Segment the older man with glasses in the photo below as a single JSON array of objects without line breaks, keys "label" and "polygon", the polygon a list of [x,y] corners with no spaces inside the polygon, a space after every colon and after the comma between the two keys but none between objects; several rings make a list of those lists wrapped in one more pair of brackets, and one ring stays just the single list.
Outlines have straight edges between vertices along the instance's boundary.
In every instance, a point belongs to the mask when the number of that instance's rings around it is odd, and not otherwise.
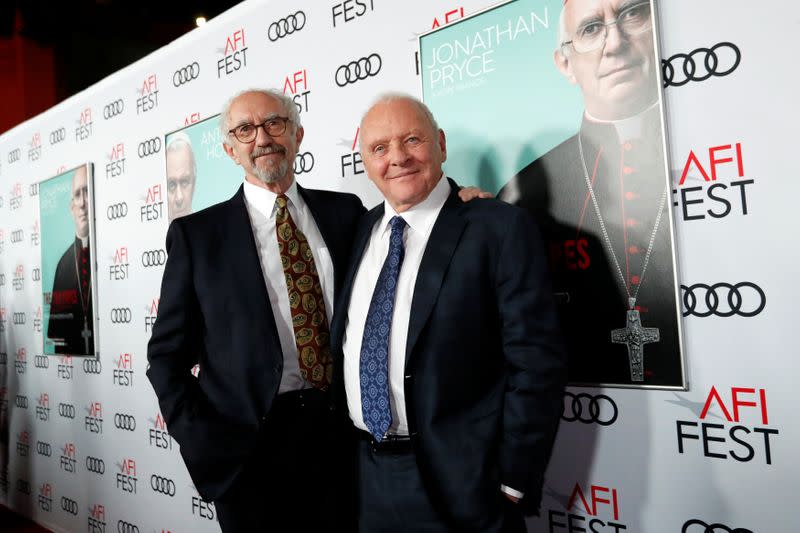
[{"label": "older man with glasses", "polygon": [[560,15],[559,38],[553,57],[556,68],[571,83],[580,87],[585,108],[579,132],[528,165],[503,188],[499,197],[530,210],[542,226],[548,245],[560,314],[570,351],[570,381],[577,382],[660,385],[681,383],[677,326],[663,143],[658,96],[658,62],[654,49],[653,21],[650,0],[566,0]]}]

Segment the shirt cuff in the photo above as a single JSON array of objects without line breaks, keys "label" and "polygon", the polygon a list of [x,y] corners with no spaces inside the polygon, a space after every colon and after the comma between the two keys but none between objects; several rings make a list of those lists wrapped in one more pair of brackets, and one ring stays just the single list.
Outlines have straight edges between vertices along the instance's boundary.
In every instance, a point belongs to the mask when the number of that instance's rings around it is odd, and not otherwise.
[{"label": "shirt cuff", "polygon": [[507,494],[515,497],[519,499],[521,499],[524,497],[524,493],[516,490],[505,485],[501,485],[500,490],[501,488],[501,491]]}]

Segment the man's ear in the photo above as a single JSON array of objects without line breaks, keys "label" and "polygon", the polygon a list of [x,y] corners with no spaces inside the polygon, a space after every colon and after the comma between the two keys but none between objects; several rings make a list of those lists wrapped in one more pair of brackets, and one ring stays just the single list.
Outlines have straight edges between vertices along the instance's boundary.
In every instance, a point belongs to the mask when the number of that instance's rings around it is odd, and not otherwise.
[{"label": "man's ear", "polygon": [[440,149],[442,153],[442,162],[446,161],[447,156],[446,143],[446,137],[443,129],[439,129],[438,137],[438,141]]},{"label": "man's ear", "polygon": [[304,128],[302,127],[298,127],[295,133],[296,139],[296,144],[299,149],[299,147],[304,137]]},{"label": "man's ear", "polygon": [[231,146],[225,143],[223,143],[223,148],[229,157],[233,160],[235,164],[240,165],[240,162],[238,157]]},{"label": "man's ear", "polygon": [[576,84],[577,80],[572,72],[571,65],[571,61],[568,55],[564,55],[561,49],[556,49],[553,54],[553,57],[555,65],[561,74],[572,84]]}]

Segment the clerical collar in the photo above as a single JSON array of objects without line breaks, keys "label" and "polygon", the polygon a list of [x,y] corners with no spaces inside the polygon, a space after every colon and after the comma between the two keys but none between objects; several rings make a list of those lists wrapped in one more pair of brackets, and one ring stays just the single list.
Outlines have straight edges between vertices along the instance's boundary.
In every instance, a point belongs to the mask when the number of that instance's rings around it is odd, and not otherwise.
[{"label": "clerical collar", "polygon": [[588,111],[585,111],[585,119],[593,123],[613,126],[615,128],[617,135],[620,140],[638,139],[643,135],[642,131],[645,120],[645,116],[659,106],[657,101],[649,107],[633,116],[617,120],[604,120],[593,117]]},{"label": "clerical collar", "polygon": [[81,246],[84,248],[88,247],[88,236],[85,237],[81,237],[76,235],[76,236],[81,242]]}]

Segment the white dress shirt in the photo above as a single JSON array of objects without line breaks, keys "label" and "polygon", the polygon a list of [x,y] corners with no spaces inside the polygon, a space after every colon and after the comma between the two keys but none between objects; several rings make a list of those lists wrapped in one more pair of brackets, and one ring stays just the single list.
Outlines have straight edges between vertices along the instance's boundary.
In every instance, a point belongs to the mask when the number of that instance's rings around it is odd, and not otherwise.
[{"label": "white dress shirt", "polygon": [[[275,214],[276,210],[275,201],[278,194],[244,181],[245,202],[253,231],[266,287],[278,334],[283,355],[283,371],[278,393],[307,388],[312,386],[302,378],[299,369],[298,355],[288,297],[288,291],[277,242]],[[311,249],[322,288],[327,318],[329,325],[333,307],[333,292],[334,276],[331,256],[310,210],[298,191],[295,181],[285,193],[288,198],[287,207],[291,217],[300,231],[304,233]]]},{"label": "white dress shirt", "polygon": [[[389,390],[392,419],[388,434],[408,435],[408,426],[404,393],[404,379],[406,343],[413,294],[419,268],[432,228],[450,192],[450,184],[443,176],[425,200],[400,214],[407,224],[404,233],[404,258],[400,271],[396,290],[389,342]],[[354,280],[343,341],[345,385],[350,416],[355,426],[363,430],[367,430],[363,419],[360,386],[360,354],[365,322],[378,277],[388,253],[391,228],[389,221],[398,213],[384,200],[384,216],[374,225]]]}]

